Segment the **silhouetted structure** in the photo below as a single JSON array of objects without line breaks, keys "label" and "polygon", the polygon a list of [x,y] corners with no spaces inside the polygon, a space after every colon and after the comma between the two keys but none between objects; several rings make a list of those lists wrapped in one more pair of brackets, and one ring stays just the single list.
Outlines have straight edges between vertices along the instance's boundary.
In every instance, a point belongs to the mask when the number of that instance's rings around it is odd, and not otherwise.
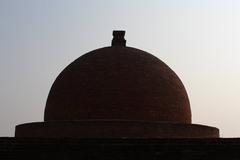
[{"label": "silhouetted structure", "polygon": [[189,159],[236,159],[240,158],[238,151],[240,143],[238,139],[223,139],[219,138],[219,130],[215,127],[193,124],[191,122],[191,111],[187,93],[181,81],[175,73],[162,61],[150,54],[144,51],[126,46],[126,40],[124,39],[125,31],[114,31],[113,34],[112,46],[98,49],[90,52],[78,58],[63,70],[56,79],[51,89],[47,100],[44,117],[44,122],[38,122],[23,124],[16,126],[15,138],[1,138],[0,141],[1,146],[0,153],[9,158],[13,155],[13,160],[21,157],[36,158],[35,155],[39,155],[37,159],[73,159],[77,158],[86,159]]},{"label": "silhouetted structure", "polygon": [[218,129],[211,127],[200,125],[191,124],[191,115],[190,106],[187,93],[181,81],[175,73],[162,61],[150,54],[141,50],[129,47],[126,47],[126,41],[124,38],[125,31],[114,31],[113,34],[112,46],[99,49],[90,52],[80,57],[73,62],[62,71],[55,81],[50,91],[45,108],[44,122],[33,123],[20,125],[16,127],[16,137],[61,137],[94,138],[214,138],[219,137]]}]

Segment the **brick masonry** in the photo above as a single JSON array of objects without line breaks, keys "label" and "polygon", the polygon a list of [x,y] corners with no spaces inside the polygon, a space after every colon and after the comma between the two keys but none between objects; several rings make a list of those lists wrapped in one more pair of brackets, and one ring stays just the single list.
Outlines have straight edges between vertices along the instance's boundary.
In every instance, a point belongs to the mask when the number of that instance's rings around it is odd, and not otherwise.
[{"label": "brick masonry", "polygon": [[0,160],[10,159],[13,160],[22,159],[47,160],[51,159],[58,160],[70,160],[74,159],[89,160],[96,160],[100,159],[109,160],[135,160],[139,159],[154,160],[220,160],[240,160],[240,138],[226,139],[221,138],[211,139],[75,139],[71,138],[67,139],[62,138],[58,139],[21,138],[6,138],[2,137],[0,140]]}]

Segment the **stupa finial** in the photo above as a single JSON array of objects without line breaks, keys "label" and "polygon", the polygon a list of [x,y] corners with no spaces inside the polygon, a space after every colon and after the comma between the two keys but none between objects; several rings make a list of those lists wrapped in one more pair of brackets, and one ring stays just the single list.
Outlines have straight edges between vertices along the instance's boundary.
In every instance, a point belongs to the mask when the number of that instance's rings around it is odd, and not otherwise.
[{"label": "stupa finial", "polygon": [[126,46],[126,40],[124,39],[125,33],[125,31],[121,30],[114,30],[113,33],[112,46]]}]

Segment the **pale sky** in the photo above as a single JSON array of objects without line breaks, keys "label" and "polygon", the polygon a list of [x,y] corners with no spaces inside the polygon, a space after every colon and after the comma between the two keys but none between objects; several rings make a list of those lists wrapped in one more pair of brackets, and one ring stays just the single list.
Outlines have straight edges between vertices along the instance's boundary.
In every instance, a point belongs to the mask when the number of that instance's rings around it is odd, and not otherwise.
[{"label": "pale sky", "polygon": [[52,84],[59,73],[71,62],[83,54],[94,49],[110,45],[112,37],[112,30],[117,29],[126,30],[127,46],[135,47],[151,53],[167,63],[178,75],[186,87],[191,104],[193,123],[214,126],[219,128],[222,137],[240,137],[240,19],[240,0],[94,0],[0,0],[0,119],[0,136],[14,136],[15,125],[30,122],[43,121],[43,113],[48,93]]}]

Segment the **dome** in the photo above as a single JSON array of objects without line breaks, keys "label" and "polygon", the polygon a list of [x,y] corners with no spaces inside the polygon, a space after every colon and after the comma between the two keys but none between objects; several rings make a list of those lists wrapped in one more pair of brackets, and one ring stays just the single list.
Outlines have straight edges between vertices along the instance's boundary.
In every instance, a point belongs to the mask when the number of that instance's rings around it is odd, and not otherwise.
[{"label": "dome", "polygon": [[44,117],[44,122],[34,122],[17,125],[15,131],[15,137],[59,138],[106,139],[112,139],[164,138],[219,138],[219,130],[214,127],[196,124],[191,124],[191,111],[188,96],[183,84],[177,75],[163,62],[156,57],[144,51],[134,48],[126,47],[126,41],[124,38],[125,31],[114,31],[113,34],[112,46],[97,49],[83,55],[74,61],[69,65],[58,75],[51,88],[46,103]]},{"label": "dome", "polygon": [[98,49],[90,52],[80,57],[74,61],[63,70],[56,79],[50,91],[46,105],[44,119],[46,121],[61,121],[98,120],[125,120],[148,121],[183,123],[191,123],[191,114],[188,96],[183,84],[176,74],[163,62],[156,57],[144,51],[138,49],[125,46],[125,40],[119,40],[115,38],[112,46]]}]

